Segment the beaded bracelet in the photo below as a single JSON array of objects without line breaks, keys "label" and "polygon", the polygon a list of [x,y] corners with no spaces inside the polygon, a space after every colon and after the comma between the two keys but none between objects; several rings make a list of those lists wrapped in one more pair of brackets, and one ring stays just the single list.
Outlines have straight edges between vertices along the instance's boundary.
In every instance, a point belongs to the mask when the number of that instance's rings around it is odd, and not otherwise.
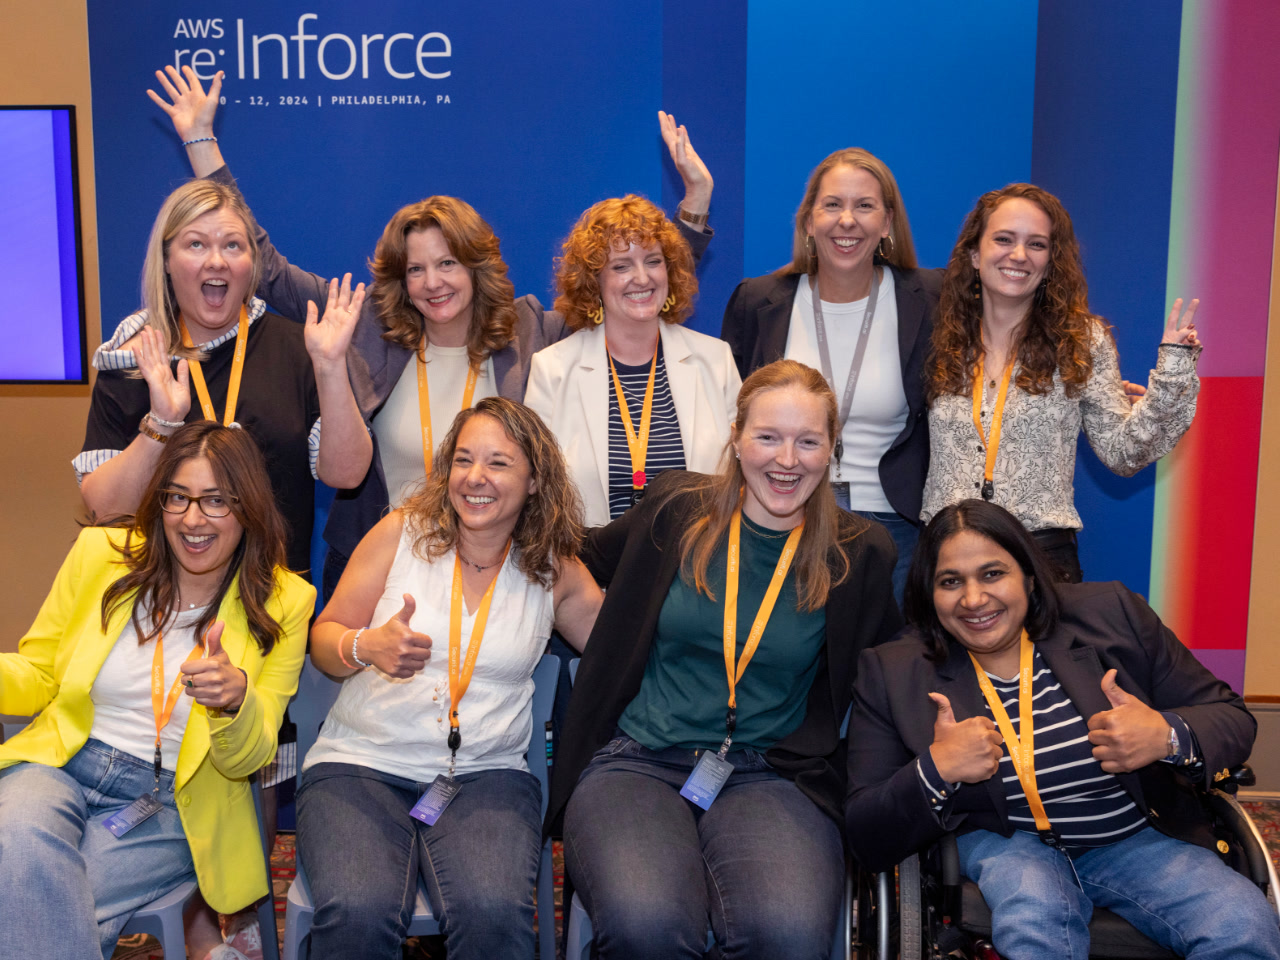
[{"label": "beaded bracelet", "polygon": [[344,655],[343,648],[345,641],[351,634],[355,633],[354,629],[344,632],[341,636],[338,645],[338,651],[340,659],[346,667],[354,671],[358,669],[355,665],[349,662]]},{"label": "beaded bracelet", "polygon": [[213,136],[208,137],[196,138],[191,140],[182,142],[183,147],[202,142],[211,141],[217,143],[217,138]]},{"label": "beaded bracelet", "polygon": [[153,412],[148,412],[147,417],[155,424],[171,429],[176,429],[185,425],[185,421],[170,421],[159,417]]},{"label": "beaded bracelet", "polygon": [[372,667],[372,663],[367,663],[361,660],[358,655],[358,642],[360,637],[367,628],[361,628],[356,631],[353,643],[352,658],[359,667],[364,668]]}]

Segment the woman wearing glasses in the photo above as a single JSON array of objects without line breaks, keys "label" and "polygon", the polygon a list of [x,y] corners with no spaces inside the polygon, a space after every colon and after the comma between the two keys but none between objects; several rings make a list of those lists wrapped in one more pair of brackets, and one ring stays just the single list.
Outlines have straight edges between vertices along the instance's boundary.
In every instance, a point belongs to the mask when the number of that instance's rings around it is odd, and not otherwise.
[{"label": "woman wearing glasses", "polygon": [[[111,957],[120,931],[133,912],[187,880],[197,879],[206,903],[222,913],[236,912],[267,893],[267,880],[248,777],[273,758],[280,720],[301,668],[315,589],[285,569],[284,524],[267,481],[263,459],[247,432],[200,420],[172,434],[142,492],[137,513],[119,526],[83,529],[17,653],[0,654],[0,713],[37,716],[25,730],[0,746],[0,903],[29,905],[5,914],[5,943],[20,944],[24,955],[58,958]],[[203,958],[224,949],[216,925],[198,922],[187,929],[190,957]]]}]

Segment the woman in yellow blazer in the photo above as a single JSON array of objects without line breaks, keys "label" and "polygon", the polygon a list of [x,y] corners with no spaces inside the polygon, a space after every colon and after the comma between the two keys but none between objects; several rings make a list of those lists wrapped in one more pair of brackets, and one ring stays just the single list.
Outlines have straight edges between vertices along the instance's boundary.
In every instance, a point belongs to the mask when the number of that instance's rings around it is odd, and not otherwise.
[{"label": "woman in yellow blazer", "polygon": [[[121,928],[135,910],[194,876],[206,901],[217,911],[231,914],[264,895],[268,889],[248,777],[274,756],[282,713],[297,684],[315,592],[310,585],[284,568],[284,526],[270,489],[262,456],[247,433],[204,420],[184,426],[171,435],[134,518],[122,527],[83,530],[17,653],[0,655],[0,713],[38,715],[25,730],[0,747],[0,904],[35,906],[6,910],[0,956],[111,957]],[[221,942],[215,929],[188,931],[190,957],[203,958]]]}]

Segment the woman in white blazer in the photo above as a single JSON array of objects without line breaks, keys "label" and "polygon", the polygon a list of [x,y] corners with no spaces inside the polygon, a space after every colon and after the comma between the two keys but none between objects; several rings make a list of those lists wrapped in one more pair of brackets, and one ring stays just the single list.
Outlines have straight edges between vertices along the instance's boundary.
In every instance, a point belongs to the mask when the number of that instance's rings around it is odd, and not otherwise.
[{"label": "woman in white blazer", "polygon": [[585,212],[564,243],[557,276],[556,307],[575,334],[533,355],[525,402],[552,427],[583,499],[587,527],[604,525],[640,500],[650,480],[668,468],[715,473],[727,442],[741,380],[728,344],[679,325],[691,312],[697,286],[690,246],[658,207],[637,195],[600,201]]}]

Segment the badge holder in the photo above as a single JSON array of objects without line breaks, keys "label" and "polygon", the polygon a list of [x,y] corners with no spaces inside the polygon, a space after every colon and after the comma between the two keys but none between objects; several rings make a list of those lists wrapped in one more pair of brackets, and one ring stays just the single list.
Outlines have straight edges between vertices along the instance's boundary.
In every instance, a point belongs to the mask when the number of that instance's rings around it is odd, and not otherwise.
[{"label": "badge holder", "polygon": [[162,764],[160,742],[157,736],[153,763],[154,767],[155,783],[152,793],[141,796],[127,807],[103,821],[103,826],[118,839],[122,837],[160,811],[164,807],[159,798]]},{"label": "badge holder", "polygon": [[732,737],[736,724],[736,710],[730,707],[726,716],[727,735],[717,754],[707,750],[702,753],[694,769],[680,790],[680,795],[705,811],[709,809],[735,768],[726,758],[732,742]]},{"label": "badge holder", "polygon": [[434,825],[460,790],[460,785],[454,779],[456,753],[461,743],[459,726],[451,726],[448,742],[451,753],[448,773],[438,775],[427,790],[411,810],[411,815],[428,826]]}]

